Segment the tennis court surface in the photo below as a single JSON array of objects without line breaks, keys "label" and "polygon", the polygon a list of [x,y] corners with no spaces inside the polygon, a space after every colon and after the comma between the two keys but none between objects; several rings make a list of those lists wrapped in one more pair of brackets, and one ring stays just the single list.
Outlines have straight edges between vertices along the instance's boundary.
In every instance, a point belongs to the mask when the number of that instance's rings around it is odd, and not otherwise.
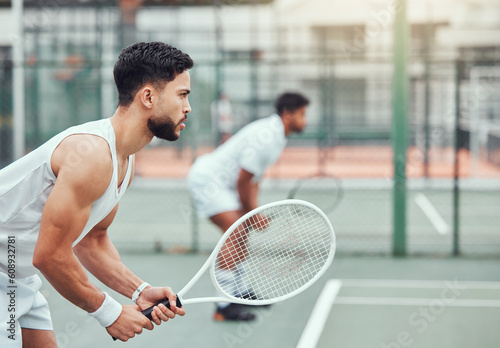
[{"label": "tennis court surface", "polygon": [[[113,342],[97,322],[59,296],[46,281],[42,291],[51,305],[55,331],[60,347],[114,347],[141,348],[146,346],[157,347],[281,347],[285,348],[298,347],[391,347],[499,347],[500,333],[497,328],[500,317],[500,259],[446,258],[407,258],[338,256],[324,277],[305,292],[289,300],[265,309],[256,310],[259,319],[250,323],[222,323],[212,320],[214,304],[194,304],[186,307],[186,316],[176,318],[127,342]],[[207,253],[177,255],[158,253],[154,254],[123,254],[123,261],[135,272],[153,285],[169,285],[175,290],[181,289],[208,257]],[[213,294],[209,277],[205,276],[185,297],[195,297]],[[112,294],[125,305],[131,302],[117,294]],[[315,306],[323,312],[318,316]],[[107,289],[95,280],[102,290]]]},{"label": "tennis court surface", "polygon": [[[325,286],[297,346],[298,348],[315,347],[411,347],[470,347],[474,346],[489,347],[499,346],[500,336],[496,327],[500,317],[500,282],[474,282],[455,280],[426,281],[404,280],[342,280],[332,279]],[[352,334],[357,330],[360,334]]]}]

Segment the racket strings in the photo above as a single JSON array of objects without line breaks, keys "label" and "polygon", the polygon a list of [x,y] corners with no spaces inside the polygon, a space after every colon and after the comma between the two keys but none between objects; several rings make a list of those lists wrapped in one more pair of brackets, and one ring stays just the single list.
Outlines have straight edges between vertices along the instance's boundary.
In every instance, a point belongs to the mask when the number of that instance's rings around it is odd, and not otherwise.
[{"label": "racket strings", "polygon": [[[278,276],[278,281],[273,283],[270,292],[268,290],[269,295],[264,294],[265,297],[279,296],[283,296],[301,287],[311,280],[312,276],[323,266],[326,261],[331,245],[330,241],[324,247],[318,246],[316,242],[311,243],[311,240],[302,239],[298,241],[296,233],[291,236],[294,242],[291,248],[284,253],[280,249],[278,264],[278,268],[275,268],[274,276]],[[313,221],[310,217],[306,216],[302,219],[294,220],[296,226],[289,225],[290,230],[302,230],[307,229],[316,231],[322,227],[317,220],[312,224],[307,224]],[[276,249],[270,255],[276,254]],[[262,292],[265,292],[263,288]]]},{"label": "racket strings", "polygon": [[260,274],[260,279],[256,284],[260,287],[259,291],[264,298],[270,298],[283,296],[305,285],[322,266],[324,262],[322,258],[326,260],[331,243],[327,242],[327,248],[320,249],[316,242],[311,243],[312,239],[308,236],[309,240],[305,238],[303,234],[298,235],[295,231],[317,231],[321,226],[313,223],[312,215],[302,214],[303,216],[281,217],[286,224],[282,222],[275,231],[269,231],[269,233],[274,233],[271,240],[267,241],[267,245],[263,249],[267,248],[269,250],[263,258],[261,254],[255,259],[261,264],[267,265],[267,269]]},{"label": "racket strings", "polygon": [[[335,241],[328,225],[322,216],[310,207],[290,204],[269,208],[251,217],[237,227],[226,243],[227,248],[222,247],[215,269],[215,275],[218,282],[222,279],[222,274],[230,270],[234,273],[232,284],[228,284],[226,276],[223,289],[228,296],[241,297],[250,291],[256,295],[255,299],[267,300],[285,296],[301,288],[313,279],[323,267],[327,261],[332,250],[332,245]],[[226,251],[231,248],[231,252]]]}]

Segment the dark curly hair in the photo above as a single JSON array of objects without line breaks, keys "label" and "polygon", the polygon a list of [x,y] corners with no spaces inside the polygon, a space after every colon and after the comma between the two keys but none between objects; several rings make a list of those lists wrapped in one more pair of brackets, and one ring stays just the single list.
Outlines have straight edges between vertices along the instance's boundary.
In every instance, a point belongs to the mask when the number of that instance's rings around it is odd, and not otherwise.
[{"label": "dark curly hair", "polygon": [[293,93],[287,92],[279,96],[275,102],[276,113],[281,117],[286,109],[286,111],[294,112],[302,107],[306,106],[310,103],[308,99],[302,95],[298,93]]},{"label": "dark curly hair", "polygon": [[146,84],[151,83],[156,88],[163,88],[166,83],[174,80],[177,75],[194,66],[193,60],[186,54],[176,48],[161,42],[141,42],[130,45],[122,50],[114,67],[113,75],[118,92],[119,106],[128,106],[133,102],[136,92]]}]

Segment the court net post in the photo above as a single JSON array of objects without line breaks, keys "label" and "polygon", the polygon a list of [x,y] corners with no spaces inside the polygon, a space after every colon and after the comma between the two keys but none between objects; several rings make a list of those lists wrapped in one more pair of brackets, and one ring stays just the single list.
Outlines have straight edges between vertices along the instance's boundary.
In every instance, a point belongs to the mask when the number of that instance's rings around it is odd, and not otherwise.
[{"label": "court net post", "polygon": [[406,157],[408,130],[407,118],[408,110],[408,87],[407,64],[408,26],[406,18],[406,0],[397,0],[395,5],[394,38],[394,51],[393,94],[393,123],[392,138],[394,153],[394,175],[393,198],[393,255],[398,256],[406,256]]}]

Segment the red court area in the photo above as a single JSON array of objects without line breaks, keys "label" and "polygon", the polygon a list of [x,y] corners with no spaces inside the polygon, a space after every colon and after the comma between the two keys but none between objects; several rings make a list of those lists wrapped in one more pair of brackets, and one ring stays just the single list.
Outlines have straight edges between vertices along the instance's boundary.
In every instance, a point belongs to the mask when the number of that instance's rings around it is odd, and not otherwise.
[{"label": "red court area", "polygon": [[[287,179],[300,178],[321,173],[344,178],[391,178],[394,174],[392,147],[388,146],[354,146],[344,147],[340,146],[321,150],[313,147],[287,147],[277,163],[267,170],[265,177],[276,179]],[[211,148],[200,148],[195,152],[189,148],[180,149],[173,147],[156,147],[143,149],[136,156],[136,176],[159,178],[185,178],[195,157],[214,150]],[[459,154],[459,172],[461,177],[490,178],[500,178],[500,167],[491,164],[484,160],[473,160],[467,150],[461,150]],[[436,148],[430,150],[429,157],[428,176],[436,178],[453,178],[454,160],[454,148]],[[420,149],[413,147],[408,150],[407,157],[406,173],[409,178],[425,177],[424,164],[424,155]]]}]

